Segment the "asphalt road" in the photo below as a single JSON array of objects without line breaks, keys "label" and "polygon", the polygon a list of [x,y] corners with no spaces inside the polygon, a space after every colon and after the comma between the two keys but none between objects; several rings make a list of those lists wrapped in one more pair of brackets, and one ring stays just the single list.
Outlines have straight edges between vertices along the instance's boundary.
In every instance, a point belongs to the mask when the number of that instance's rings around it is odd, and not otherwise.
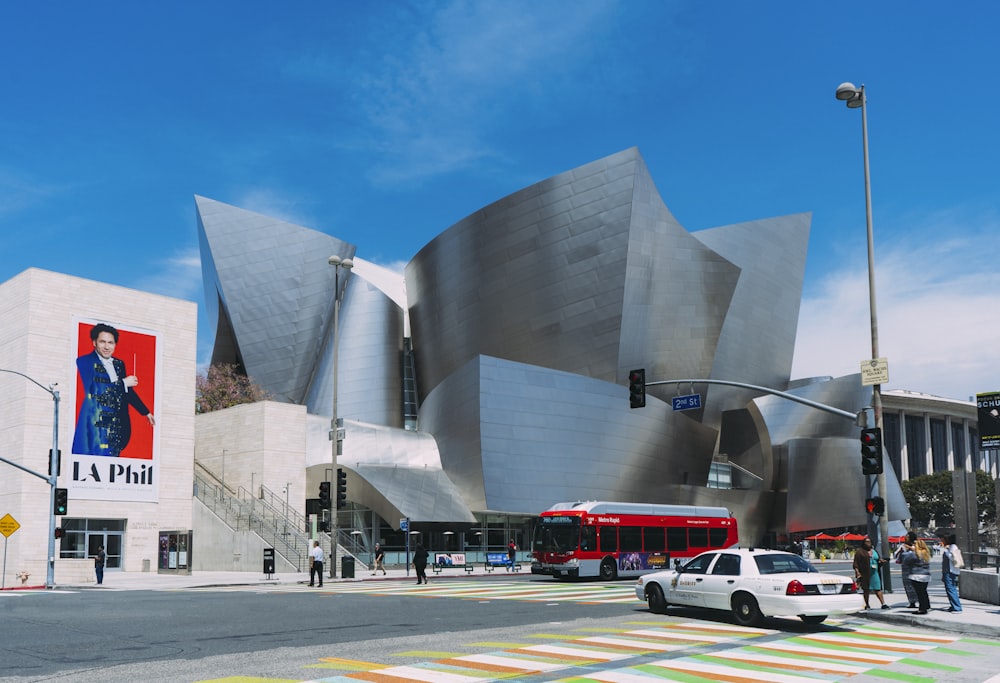
[{"label": "asphalt road", "polygon": [[[0,599],[0,680],[49,680],[72,673],[87,674],[91,681],[137,680],[130,664],[142,664],[144,672],[151,663],[162,661],[161,680],[183,680],[178,667],[209,658],[265,656],[263,661],[276,660],[282,648],[323,650],[340,657],[346,643],[361,644],[349,649],[359,657],[385,640],[423,635],[439,644],[444,633],[494,629],[517,630],[553,621],[562,622],[583,618],[621,615],[621,606],[565,603],[539,605],[508,601],[485,602],[301,591],[296,592],[130,591],[82,591],[75,593],[56,591]],[[217,677],[219,672],[201,671],[200,678]],[[166,671],[177,671],[179,678],[171,678]]]},{"label": "asphalt road", "polygon": [[[633,647],[637,638],[673,637],[686,631],[693,639],[720,632],[723,636],[676,650],[626,654],[626,658],[585,666],[590,673],[623,666],[722,667],[735,676],[730,663],[760,656],[760,648],[778,648],[787,658],[795,648],[829,652],[821,679],[871,683],[886,679],[980,683],[994,677],[1000,642],[877,624],[860,617],[812,628],[795,618],[768,620],[764,629],[727,637],[736,627],[729,614],[674,608],[668,616],[652,615],[630,592],[632,581],[595,585],[565,584],[528,576],[458,580],[435,579],[429,589],[414,587],[410,581],[330,585],[321,591],[298,586],[269,588],[245,587],[167,591],[36,591],[0,596],[0,683],[47,681],[121,683],[140,681],[184,682],[234,680],[303,681],[333,679],[373,662],[373,674],[405,666],[433,677],[434,667],[455,667],[456,658],[475,653],[516,657],[542,645],[580,654],[594,640],[621,637]],[[515,676],[519,683],[559,680],[574,673],[570,668],[544,674]],[[777,680],[765,664],[753,664],[757,680]],[[598,588],[604,595],[572,598],[567,595],[576,589]],[[814,655],[804,655],[806,667],[818,666]]]}]

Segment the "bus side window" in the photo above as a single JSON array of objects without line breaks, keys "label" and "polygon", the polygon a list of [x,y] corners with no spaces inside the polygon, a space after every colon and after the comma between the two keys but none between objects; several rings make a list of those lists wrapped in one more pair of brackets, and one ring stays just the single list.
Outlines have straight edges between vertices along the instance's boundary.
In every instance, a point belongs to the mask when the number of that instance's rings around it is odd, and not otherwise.
[{"label": "bus side window", "polygon": [[689,530],[689,543],[692,548],[706,548],[709,546],[708,541],[708,530],[704,528],[693,528]]},{"label": "bus side window", "polygon": [[664,535],[664,529],[661,527],[643,527],[644,550],[647,552],[661,552],[665,550]]},{"label": "bus side window", "polygon": [[599,536],[600,552],[617,552],[618,548],[617,537],[617,527],[603,526],[605,527],[599,527]]},{"label": "bus side window", "polygon": [[637,526],[623,526],[619,528],[620,547],[620,551],[625,552],[638,552],[642,551],[642,528]]},{"label": "bus side window", "polygon": [[592,526],[584,526],[581,530],[580,549],[583,551],[588,551],[596,549],[596,536],[597,528]]},{"label": "bus side window", "polygon": [[675,552],[688,550],[687,535],[687,529],[683,527],[667,527],[667,550]]},{"label": "bus side window", "polygon": [[728,537],[729,537],[728,529],[724,528],[710,528],[709,533],[710,547],[715,548],[722,548],[727,546]]}]

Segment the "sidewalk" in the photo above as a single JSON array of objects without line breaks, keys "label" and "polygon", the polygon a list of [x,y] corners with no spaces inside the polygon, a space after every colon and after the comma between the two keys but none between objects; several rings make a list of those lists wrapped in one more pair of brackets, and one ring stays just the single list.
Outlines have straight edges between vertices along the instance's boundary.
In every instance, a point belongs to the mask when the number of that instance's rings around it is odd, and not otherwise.
[{"label": "sidewalk", "polygon": [[[943,585],[937,573],[928,587],[932,610],[927,615],[916,615],[915,610],[907,608],[908,601],[897,574],[893,576],[894,592],[885,594],[886,602],[892,609],[884,610],[877,608],[865,612],[860,610],[858,615],[873,621],[946,631],[959,634],[1000,639],[1000,606],[962,599],[962,613],[950,613]],[[266,578],[262,573],[213,571],[196,571],[189,575],[179,575],[133,572],[106,572],[104,585],[98,586],[93,582],[75,585],[57,583],[56,590],[160,590],[238,586],[308,585],[309,573],[282,573]],[[484,576],[503,577],[530,575],[530,568],[522,563],[520,572],[507,572],[502,567],[489,572],[478,566],[471,574],[459,569],[447,569],[436,575],[428,566],[428,580],[464,578],[470,576]],[[389,568],[386,574],[372,575],[370,571],[360,569],[354,578],[324,578],[324,582],[354,582],[399,579],[415,580],[415,573],[401,568]],[[39,589],[44,587],[31,586],[6,589]],[[878,603],[874,595],[870,598],[873,606]],[[826,569],[832,569],[833,562],[828,562]],[[816,565],[822,571],[825,567]]]}]

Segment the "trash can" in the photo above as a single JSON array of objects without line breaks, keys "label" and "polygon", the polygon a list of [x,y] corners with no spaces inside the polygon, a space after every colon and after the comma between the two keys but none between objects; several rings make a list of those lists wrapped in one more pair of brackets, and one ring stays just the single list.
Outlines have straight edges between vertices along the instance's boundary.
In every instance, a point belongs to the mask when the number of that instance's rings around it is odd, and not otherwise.
[{"label": "trash can", "polygon": [[355,557],[345,556],[341,558],[341,578],[355,578]]}]

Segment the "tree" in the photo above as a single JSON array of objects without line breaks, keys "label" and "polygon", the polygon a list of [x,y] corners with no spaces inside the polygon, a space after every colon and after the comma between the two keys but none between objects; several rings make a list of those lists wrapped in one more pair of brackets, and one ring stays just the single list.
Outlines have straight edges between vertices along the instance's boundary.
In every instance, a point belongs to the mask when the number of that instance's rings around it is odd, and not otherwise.
[{"label": "tree", "polygon": [[[902,482],[901,486],[912,516],[912,526],[928,526],[932,520],[937,527],[948,527],[954,525],[954,507],[952,483],[952,471],[946,470],[932,474],[919,476]],[[979,522],[983,524],[995,523],[996,518],[996,505],[993,480],[986,471],[976,471],[976,493]]]},{"label": "tree", "polygon": [[205,374],[199,373],[196,378],[196,413],[205,413],[247,403],[256,402],[272,398],[268,392],[240,370],[239,366],[232,364],[219,364],[210,366]]}]

